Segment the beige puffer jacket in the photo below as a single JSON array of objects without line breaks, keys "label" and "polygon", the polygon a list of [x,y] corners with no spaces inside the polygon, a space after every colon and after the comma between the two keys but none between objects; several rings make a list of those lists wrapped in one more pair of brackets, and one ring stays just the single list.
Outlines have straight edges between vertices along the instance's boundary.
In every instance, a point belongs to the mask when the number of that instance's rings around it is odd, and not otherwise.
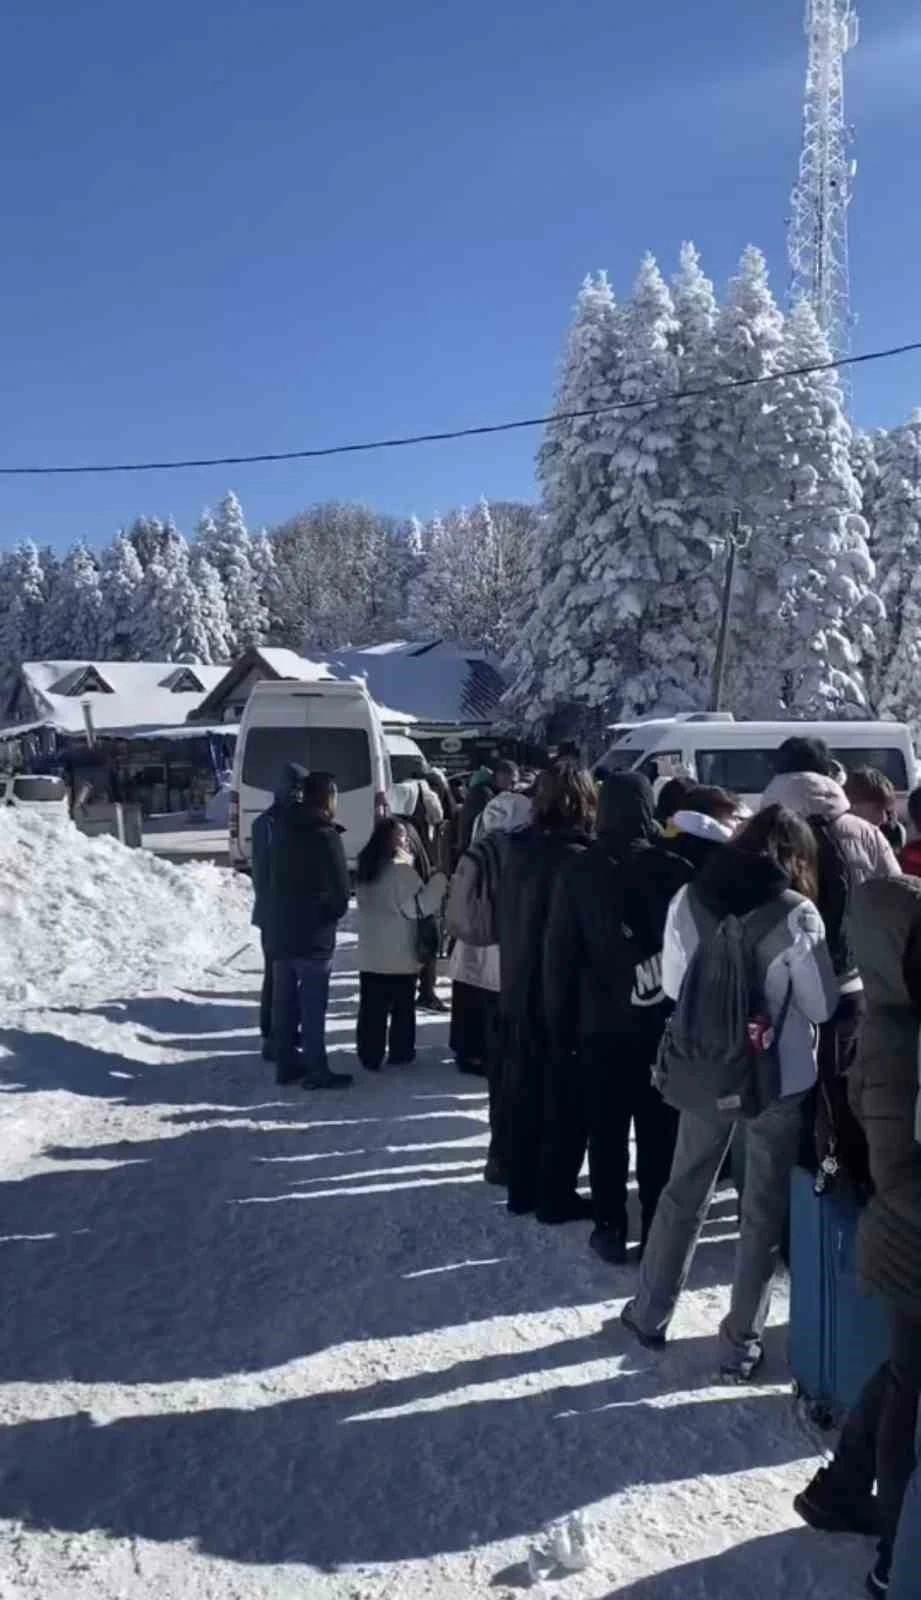
[{"label": "beige puffer jacket", "polygon": [[760,809],[773,805],[780,805],[804,818],[821,817],[830,824],[848,862],[854,887],[869,880],[900,877],[901,869],[891,847],[879,829],[851,812],[849,802],[843,788],[831,778],[813,773],[804,772],[777,775],[764,792]]}]

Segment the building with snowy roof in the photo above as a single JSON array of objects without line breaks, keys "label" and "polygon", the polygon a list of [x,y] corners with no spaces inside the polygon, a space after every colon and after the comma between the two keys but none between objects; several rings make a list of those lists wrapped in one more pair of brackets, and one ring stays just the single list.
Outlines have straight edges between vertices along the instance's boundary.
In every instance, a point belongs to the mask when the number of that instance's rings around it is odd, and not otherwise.
[{"label": "building with snowy roof", "polygon": [[89,715],[96,734],[124,734],[182,726],[191,712],[226,673],[226,667],[163,662],[52,661],[25,662],[15,679],[5,707],[5,722],[12,724],[32,724],[46,727],[65,735],[84,735]]},{"label": "building with snowy roof", "polygon": [[215,787],[215,775],[232,758],[232,741],[225,738],[223,729],[189,728],[188,715],[226,673],[226,667],[168,662],[122,662],[53,660],[23,663],[6,697],[0,743],[7,763],[36,770],[53,765],[77,773],[102,797],[136,800],[145,812],[179,811],[202,806]]}]

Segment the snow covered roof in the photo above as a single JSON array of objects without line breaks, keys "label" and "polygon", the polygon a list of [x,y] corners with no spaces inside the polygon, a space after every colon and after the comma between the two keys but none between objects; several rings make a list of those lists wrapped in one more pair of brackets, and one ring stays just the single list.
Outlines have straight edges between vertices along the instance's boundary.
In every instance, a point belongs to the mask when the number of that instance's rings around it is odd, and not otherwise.
[{"label": "snow covered roof", "polygon": [[225,675],[227,667],[177,663],[68,661],[56,660],[23,663],[20,682],[29,692],[36,716],[63,733],[81,733],[85,730],[82,702],[86,698],[91,704],[94,725],[99,732],[133,728],[156,728],[183,724],[189,713]]},{"label": "snow covered roof", "polygon": [[196,721],[220,720],[223,708],[231,699],[238,687],[246,682],[254,671],[270,678],[311,682],[333,676],[325,663],[309,660],[286,648],[251,646],[229,666],[212,669],[218,675],[216,681],[211,684],[209,692],[198,704],[188,708],[190,717]]},{"label": "snow covered roof", "polygon": [[497,664],[484,654],[449,642],[437,640],[426,642],[397,641],[364,648],[343,650],[330,656],[328,666],[338,677],[360,677],[366,680],[369,693],[381,709],[384,720],[397,720],[397,713],[428,723],[456,724],[493,721],[504,686]]}]

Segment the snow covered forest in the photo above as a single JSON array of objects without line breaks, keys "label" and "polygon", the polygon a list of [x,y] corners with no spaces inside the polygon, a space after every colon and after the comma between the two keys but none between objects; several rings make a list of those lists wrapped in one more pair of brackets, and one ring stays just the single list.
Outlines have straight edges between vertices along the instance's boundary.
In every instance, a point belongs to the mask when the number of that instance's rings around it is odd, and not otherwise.
[{"label": "snow covered forest", "polygon": [[574,714],[625,717],[708,708],[730,533],[738,517],[741,543],[723,706],[742,716],[860,716],[872,711],[921,723],[921,411],[895,429],[870,435],[852,432],[838,374],[796,370],[830,361],[830,349],[806,303],[784,315],[772,294],[762,253],[749,247],[720,301],[692,245],[685,245],[670,285],[651,256],[644,259],[630,299],[619,304],[604,274],[587,278],[577,301],[556,398],[557,412],[576,412],[661,393],[660,403],[551,423],[539,452],[538,469],[546,515],[533,544],[520,632],[511,650],[511,700],[525,722],[540,722],[566,706]]},{"label": "snow covered forest", "polygon": [[539,518],[535,507],[510,503],[480,504],[429,521],[398,521],[356,504],[325,504],[312,507],[270,531],[249,532],[237,495],[229,492],[214,512],[206,511],[190,541],[170,519],[140,517],[99,552],[80,541],[63,558],[29,540],[0,558],[0,657],[7,668],[29,659],[192,660],[221,663],[253,643],[273,643],[309,653],[385,640],[403,634],[464,640],[503,657],[510,643],[509,629],[523,585],[527,543]]},{"label": "snow covered forest", "polygon": [[785,313],[772,295],[764,257],[749,247],[721,300],[689,244],[670,284],[647,256],[629,299],[618,302],[604,273],[585,279],[570,327],[555,404],[556,413],[582,412],[661,395],[654,403],[552,421],[538,450],[541,505],[486,501],[429,521],[397,519],[353,503],[313,506],[273,529],[250,533],[234,493],[203,515],[190,541],[170,520],[140,517],[100,551],[78,542],[63,558],[29,541],[0,557],[0,657],[7,668],[32,657],[225,661],[250,643],[269,642],[312,653],[400,636],[449,638],[488,651],[507,664],[509,719],[536,730],[708,707],[731,529],[742,529],[723,704],[740,716],[860,716],[872,712],[907,720],[921,737],[921,410],[888,432],[854,433],[837,373],[800,370],[829,361],[830,350],[807,304]]}]

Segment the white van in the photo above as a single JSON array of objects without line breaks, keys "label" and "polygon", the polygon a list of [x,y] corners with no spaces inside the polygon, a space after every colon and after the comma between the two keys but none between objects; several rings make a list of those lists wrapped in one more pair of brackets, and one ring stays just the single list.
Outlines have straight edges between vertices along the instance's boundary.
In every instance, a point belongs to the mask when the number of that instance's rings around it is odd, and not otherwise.
[{"label": "white van", "polygon": [[0,805],[37,811],[46,816],[69,821],[70,813],[68,790],[64,780],[56,776],[19,773],[15,774],[0,774]]},{"label": "white van", "polygon": [[289,761],[310,770],[332,773],[339,792],[337,822],[345,829],[343,840],[349,865],[353,865],[379,818],[386,814],[391,779],[390,762],[378,711],[362,682],[330,680],[306,682],[283,680],[256,684],[245,706],[235,752],[229,826],[231,864],[243,872],[251,868],[252,828],[255,818],[271,804]]},{"label": "white van", "polygon": [[398,784],[420,779],[427,768],[426,758],[420,746],[412,739],[406,735],[386,731],[385,742],[390,759],[393,783]]},{"label": "white van", "polygon": [[721,787],[741,796],[749,805],[756,805],[774,774],[774,754],[780,745],[793,736],[823,739],[846,770],[872,766],[887,775],[902,800],[916,783],[916,765],[910,734],[905,725],[888,722],[737,722],[726,714],[656,720],[637,725],[614,742],[596,766],[599,774],[638,769],[654,780],[684,772],[704,785]]}]

